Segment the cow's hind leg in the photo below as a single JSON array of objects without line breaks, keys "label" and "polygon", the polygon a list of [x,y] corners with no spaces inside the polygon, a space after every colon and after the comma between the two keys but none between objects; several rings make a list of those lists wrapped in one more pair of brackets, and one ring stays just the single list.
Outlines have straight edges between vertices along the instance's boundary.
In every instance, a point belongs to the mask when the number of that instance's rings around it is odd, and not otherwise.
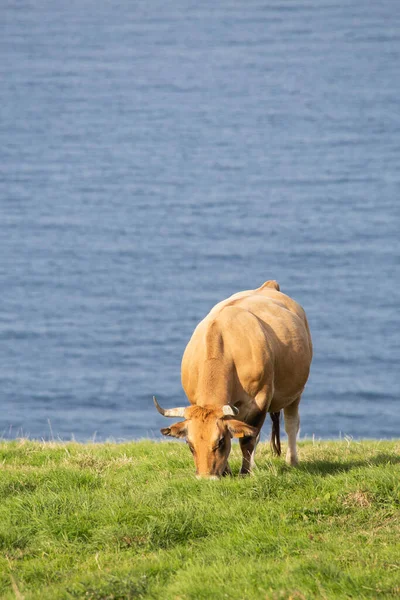
[{"label": "cow's hind leg", "polygon": [[299,408],[300,396],[291,404],[284,408],[284,418],[285,428],[288,438],[288,447],[286,457],[286,461],[289,465],[296,466],[298,463],[296,442],[297,434],[299,430],[300,420],[298,406]]}]

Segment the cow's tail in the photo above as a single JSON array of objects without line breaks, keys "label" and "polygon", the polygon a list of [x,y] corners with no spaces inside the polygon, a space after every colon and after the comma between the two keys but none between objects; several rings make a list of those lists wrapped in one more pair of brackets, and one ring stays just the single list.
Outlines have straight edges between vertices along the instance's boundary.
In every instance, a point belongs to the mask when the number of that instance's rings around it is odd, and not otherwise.
[{"label": "cow's tail", "polygon": [[270,442],[272,453],[280,457],[281,453],[280,430],[280,411],[278,412],[270,413],[272,424],[272,428]]}]

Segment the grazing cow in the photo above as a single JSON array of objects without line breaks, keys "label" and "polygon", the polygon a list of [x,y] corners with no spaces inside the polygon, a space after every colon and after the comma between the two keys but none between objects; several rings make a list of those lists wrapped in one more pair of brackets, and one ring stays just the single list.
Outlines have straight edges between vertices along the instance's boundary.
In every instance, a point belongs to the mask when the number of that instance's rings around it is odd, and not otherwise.
[{"label": "grazing cow", "polygon": [[298,403],[308,378],[312,356],[312,342],[305,313],[299,304],[281,292],[277,281],[267,281],[258,289],[240,292],[217,304],[196,328],[185,350],[182,361],[182,384],[191,406],[163,410],[154,397],[157,410],[166,417],[184,417],[185,420],[160,430],[163,435],[186,439],[195,461],[196,472],[199,477],[216,478],[231,473],[228,461],[232,437],[238,437],[243,457],[240,474],[248,474],[254,464],[255,450],[267,412],[271,414],[272,424],[271,447],[276,454],[281,454],[279,424],[280,410],[284,411],[285,428],[288,438],[287,463],[297,465],[296,438],[299,427]]}]

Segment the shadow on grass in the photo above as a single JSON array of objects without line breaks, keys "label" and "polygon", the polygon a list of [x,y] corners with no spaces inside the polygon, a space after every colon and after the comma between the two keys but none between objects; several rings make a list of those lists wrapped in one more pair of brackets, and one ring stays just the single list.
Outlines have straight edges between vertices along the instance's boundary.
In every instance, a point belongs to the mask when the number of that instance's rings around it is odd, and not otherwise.
[{"label": "shadow on grass", "polygon": [[364,460],[352,460],[343,462],[324,460],[319,460],[300,462],[298,468],[301,471],[314,474],[323,475],[329,475],[334,473],[347,472],[353,469],[369,467],[377,467],[387,465],[393,465],[400,464],[400,455],[385,453],[381,453]]}]

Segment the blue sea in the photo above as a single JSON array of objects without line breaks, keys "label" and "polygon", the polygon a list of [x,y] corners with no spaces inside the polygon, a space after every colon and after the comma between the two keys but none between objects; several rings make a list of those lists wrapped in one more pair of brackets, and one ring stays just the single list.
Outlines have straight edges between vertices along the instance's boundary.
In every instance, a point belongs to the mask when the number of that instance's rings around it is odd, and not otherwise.
[{"label": "blue sea", "polygon": [[88,440],[157,438],[165,420],[153,409],[153,393],[167,407],[186,403],[180,380],[180,359],[194,328],[215,303],[238,291],[257,287],[268,279],[277,279],[283,291],[302,304],[309,318],[315,353],[311,375],[301,402],[301,437],[391,438],[400,436],[399,362],[400,356],[400,3],[395,1],[295,0],[200,2],[185,1],[3,0],[0,15],[0,436]]}]

